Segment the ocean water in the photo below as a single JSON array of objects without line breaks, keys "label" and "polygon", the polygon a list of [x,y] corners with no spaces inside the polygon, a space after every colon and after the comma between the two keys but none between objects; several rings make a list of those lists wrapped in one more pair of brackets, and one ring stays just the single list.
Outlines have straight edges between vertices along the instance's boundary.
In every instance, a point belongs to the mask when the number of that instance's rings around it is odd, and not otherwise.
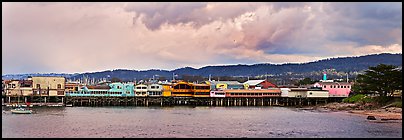
[{"label": "ocean water", "polygon": [[253,138],[298,138],[302,137],[317,138],[375,138],[379,137],[398,138],[402,137],[402,122],[393,122],[387,121],[384,123],[366,120],[366,116],[341,112],[323,112],[302,110],[294,108],[284,107],[199,107],[178,106],[174,107],[43,107],[33,108],[34,114],[12,114],[8,108],[3,107],[2,120],[2,138],[9,138],[19,137],[28,138],[75,138],[79,137],[92,138],[108,138],[112,137],[123,138],[139,137],[176,138],[204,138],[208,137],[231,138],[240,138],[244,137]]}]

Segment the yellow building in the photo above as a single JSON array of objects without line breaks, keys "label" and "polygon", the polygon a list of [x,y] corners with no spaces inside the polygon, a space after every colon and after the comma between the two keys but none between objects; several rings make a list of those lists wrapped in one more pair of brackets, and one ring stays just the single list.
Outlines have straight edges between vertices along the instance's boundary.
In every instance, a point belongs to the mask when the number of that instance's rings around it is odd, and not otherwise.
[{"label": "yellow building", "polygon": [[192,89],[193,87],[194,96],[192,97],[210,97],[210,85],[208,84],[192,84]]},{"label": "yellow building", "polygon": [[63,77],[32,77],[32,83],[34,95],[48,95],[49,92],[49,96],[65,96],[65,91],[64,93],[65,87],[65,78]]},{"label": "yellow building", "polygon": [[193,97],[194,91],[193,93],[192,85],[193,87],[192,83],[185,82],[181,81],[181,82],[176,83],[172,85],[172,90],[171,95],[174,97]]},{"label": "yellow building", "polygon": [[172,88],[171,84],[163,84],[163,96],[166,97],[171,97]]}]

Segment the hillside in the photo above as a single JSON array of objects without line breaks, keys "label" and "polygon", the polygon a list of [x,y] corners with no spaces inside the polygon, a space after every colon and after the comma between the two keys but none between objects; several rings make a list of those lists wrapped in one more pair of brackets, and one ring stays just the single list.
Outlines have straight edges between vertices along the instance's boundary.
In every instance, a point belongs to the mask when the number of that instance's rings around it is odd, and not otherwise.
[{"label": "hillside", "polygon": [[254,76],[268,74],[276,75],[280,74],[284,74],[288,72],[297,73],[306,73],[316,71],[320,71],[326,69],[334,69],[338,71],[349,72],[354,72],[361,71],[366,69],[370,66],[375,66],[382,63],[400,66],[402,65],[402,54],[374,54],[376,55],[371,55],[356,57],[335,58],[300,64],[283,64],[279,65],[271,64],[263,63],[265,64],[243,65],[212,66],[201,67],[203,68],[196,69],[189,67],[181,68],[170,71],[164,70],[149,70],[145,71],[127,70],[119,70],[107,71],[91,73],[86,73],[75,76],[72,77],[79,78],[85,76],[92,78],[105,78],[109,76],[112,77],[116,77],[127,80],[140,79],[150,78],[154,76],[153,75],[166,78],[171,79],[174,73],[180,77],[183,75],[190,75],[208,77],[210,73],[213,76]]}]

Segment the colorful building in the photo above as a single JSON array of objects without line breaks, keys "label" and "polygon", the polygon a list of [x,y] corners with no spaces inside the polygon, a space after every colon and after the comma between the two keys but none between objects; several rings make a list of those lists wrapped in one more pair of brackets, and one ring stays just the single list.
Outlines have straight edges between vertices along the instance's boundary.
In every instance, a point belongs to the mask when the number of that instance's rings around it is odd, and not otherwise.
[{"label": "colorful building", "polygon": [[278,87],[274,84],[266,80],[249,80],[245,82],[242,84],[246,85],[245,87],[249,89],[265,89],[276,88]]},{"label": "colorful building", "polygon": [[225,93],[225,97],[280,97],[281,93],[281,90],[278,88],[274,88],[272,89],[229,89],[223,90]]},{"label": "colorful building", "polygon": [[193,87],[192,83],[190,83],[181,81],[177,83],[174,83],[172,86],[172,91],[171,93],[172,97],[193,97],[194,94]]},{"label": "colorful building", "polygon": [[166,97],[171,97],[172,88],[172,84],[170,83],[164,83],[162,84],[163,90],[163,96]]},{"label": "colorful building", "polygon": [[226,93],[222,90],[212,90],[210,93],[210,97],[219,97],[224,98]]},{"label": "colorful building", "polygon": [[351,85],[350,83],[342,82],[318,82],[314,84],[313,87],[321,87],[323,90],[327,90],[329,93],[329,97],[348,97],[350,92],[351,92]]},{"label": "colorful building", "polygon": [[244,88],[243,84],[238,82],[239,81],[209,81],[208,83],[212,86],[210,86],[212,90],[217,89],[244,89]]},{"label": "colorful building", "polygon": [[208,84],[192,84],[192,88],[194,93],[193,97],[210,97],[210,85]]}]

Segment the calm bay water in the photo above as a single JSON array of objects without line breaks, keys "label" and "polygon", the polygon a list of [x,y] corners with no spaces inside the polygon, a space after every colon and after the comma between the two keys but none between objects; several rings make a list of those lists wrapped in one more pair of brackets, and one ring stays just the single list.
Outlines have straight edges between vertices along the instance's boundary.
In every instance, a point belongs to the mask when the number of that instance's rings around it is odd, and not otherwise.
[{"label": "calm bay water", "polygon": [[388,123],[376,123],[373,121],[366,120],[366,116],[341,112],[321,112],[301,110],[293,108],[281,107],[70,107],[34,108],[34,114],[11,114],[10,110],[3,107],[2,120],[2,138],[15,137],[92,137],[98,138],[103,137],[175,137],[255,137],[325,137],[329,138],[340,137],[357,137],[364,138],[387,137],[402,137],[402,122]]}]

